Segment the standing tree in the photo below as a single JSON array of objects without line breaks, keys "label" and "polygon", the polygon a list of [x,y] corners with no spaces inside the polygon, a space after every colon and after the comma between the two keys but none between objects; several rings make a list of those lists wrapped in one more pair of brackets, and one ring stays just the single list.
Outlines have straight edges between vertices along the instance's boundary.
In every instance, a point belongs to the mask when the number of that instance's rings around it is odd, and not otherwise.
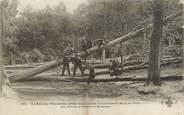
[{"label": "standing tree", "polygon": [[2,76],[3,76],[2,72],[3,74],[3,68],[2,70],[3,64],[2,65],[3,61],[2,50],[2,40],[4,35],[3,34],[4,29],[3,24],[3,5],[1,0],[0,5],[0,77],[1,75],[0,80],[0,93],[1,95],[0,96],[2,96],[2,86],[4,83],[3,82],[4,80]]},{"label": "standing tree", "polygon": [[160,80],[160,44],[162,36],[163,26],[163,15],[162,0],[153,0],[153,29],[151,41],[150,47],[150,51],[149,64],[148,77],[147,84],[153,83],[155,85],[161,85]]},{"label": "standing tree", "polygon": [[[13,63],[13,56],[16,51],[15,50],[17,47],[17,39],[15,38],[16,30],[15,19],[18,12],[17,8],[18,6],[18,0],[4,0],[0,3],[3,5],[3,11],[2,9],[3,16],[2,18],[4,19],[3,24],[4,24],[3,37],[3,50],[2,52],[4,57],[8,58],[5,60],[4,61],[4,63],[11,64]],[[9,62],[5,62],[7,59],[8,61]]]}]

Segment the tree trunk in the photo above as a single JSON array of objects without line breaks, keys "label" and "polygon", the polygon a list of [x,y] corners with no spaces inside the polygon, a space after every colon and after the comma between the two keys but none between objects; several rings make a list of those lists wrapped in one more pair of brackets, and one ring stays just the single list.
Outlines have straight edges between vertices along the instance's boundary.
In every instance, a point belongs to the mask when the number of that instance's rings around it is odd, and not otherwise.
[{"label": "tree trunk", "polygon": [[[74,82],[72,81],[79,82],[90,82],[94,83],[101,82],[118,82],[123,81],[134,82],[139,81],[143,82],[147,79],[145,77],[141,77],[131,76],[123,77],[119,76],[119,78],[96,78],[92,80],[87,79],[89,78],[84,78],[76,77],[72,79],[70,79],[66,76],[67,77],[62,77],[64,78],[60,79],[60,81],[67,82]],[[48,81],[46,82],[51,81],[58,81],[57,77],[47,76],[48,77],[37,76],[39,77],[34,77],[26,79],[20,80],[25,82],[28,81]],[[164,81],[174,81],[178,80],[179,81],[183,80],[183,76],[181,75],[167,75],[160,78]]]},{"label": "tree trunk", "polygon": [[102,50],[102,60],[105,60],[106,52],[105,50]]},{"label": "tree trunk", "polygon": [[4,33],[3,18],[3,7],[1,3],[0,5],[0,95],[2,95],[2,85],[6,84],[5,83],[4,80],[5,82],[3,75],[3,55],[2,46],[3,45],[2,41],[3,43]]},{"label": "tree trunk", "polygon": [[14,56],[13,51],[10,50],[10,65],[13,65],[14,63]]},{"label": "tree trunk", "polygon": [[78,49],[78,47],[79,41],[77,36],[76,38],[72,32],[73,42],[73,46],[75,51],[79,50]]},{"label": "tree trunk", "polygon": [[162,37],[163,25],[163,17],[162,4],[162,0],[154,0],[153,7],[153,31],[151,40],[150,49],[149,67],[148,76],[148,82],[147,80],[148,86],[152,81],[154,85],[160,85],[160,42]]}]

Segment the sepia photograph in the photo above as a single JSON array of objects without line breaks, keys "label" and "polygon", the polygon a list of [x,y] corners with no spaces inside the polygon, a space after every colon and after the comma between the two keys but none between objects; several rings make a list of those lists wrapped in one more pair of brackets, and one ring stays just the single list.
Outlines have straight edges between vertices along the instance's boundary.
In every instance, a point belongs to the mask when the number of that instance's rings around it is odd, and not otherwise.
[{"label": "sepia photograph", "polygon": [[184,37],[183,39],[184,23],[184,0],[0,0],[0,76],[1,80],[0,115],[18,115],[22,114],[29,115],[62,115],[96,115],[100,114],[113,115],[184,115],[184,65],[183,61],[184,57]]}]

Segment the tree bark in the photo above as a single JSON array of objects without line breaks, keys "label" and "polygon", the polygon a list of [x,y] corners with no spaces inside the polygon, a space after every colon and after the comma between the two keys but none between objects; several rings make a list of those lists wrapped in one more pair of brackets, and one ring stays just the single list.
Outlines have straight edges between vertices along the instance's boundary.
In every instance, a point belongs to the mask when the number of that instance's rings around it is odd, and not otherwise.
[{"label": "tree bark", "polygon": [[153,29],[151,41],[150,48],[149,66],[148,77],[148,82],[147,80],[148,86],[152,81],[154,85],[161,85],[160,78],[160,43],[162,38],[163,24],[163,17],[162,4],[162,0],[154,0],[153,3]]},{"label": "tree bark", "polygon": [[[137,77],[136,79],[136,76],[131,76],[133,77],[128,76],[130,77],[109,78],[96,78],[92,80],[88,81],[90,80],[87,78],[80,78],[78,77],[71,79],[67,77],[66,77],[62,79],[60,79],[60,81],[67,82],[74,82],[72,81],[79,82],[89,82],[93,83],[102,82],[114,82],[127,81],[131,82],[131,81],[135,82],[136,81],[143,81],[143,82],[148,78],[144,77]],[[20,82],[24,82],[29,81],[27,82],[34,81],[58,81],[58,79],[59,78],[55,77],[50,76],[52,77],[47,76],[49,77],[45,77],[37,76],[39,77],[34,77],[26,79],[21,80]],[[161,79],[165,81],[180,80],[180,82],[183,78],[183,76],[181,75],[166,75],[160,78]]]},{"label": "tree bark", "polygon": [[4,77],[2,76],[4,76],[3,73],[3,52],[2,50],[3,46],[3,42],[2,44],[4,37],[4,31],[3,18],[4,18],[3,15],[3,6],[4,5],[0,4],[0,95],[2,95],[2,85],[6,84],[5,83]]},{"label": "tree bark", "polygon": [[[144,81],[147,79],[142,77],[143,78],[126,77],[128,78],[116,78],[102,79],[94,79],[91,81],[89,82],[95,82],[93,83],[98,82],[112,82],[127,81]],[[163,80],[168,80],[166,81],[171,80],[182,80],[183,78],[183,76],[176,76],[178,75],[174,76],[170,75],[172,76],[167,76],[159,78]],[[82,82],[87,82],[88,80],[89,79],[76,78],[71,81]]]}]

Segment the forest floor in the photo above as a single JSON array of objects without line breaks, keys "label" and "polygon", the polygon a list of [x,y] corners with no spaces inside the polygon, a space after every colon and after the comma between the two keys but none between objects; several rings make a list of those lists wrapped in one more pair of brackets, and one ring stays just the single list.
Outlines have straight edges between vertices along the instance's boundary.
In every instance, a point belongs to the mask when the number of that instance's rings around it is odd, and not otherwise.
[{"label": "forest floor", "polygon": [[[23,82],[25,81],[13,83],[10,88],[5,87],[7,88],[3,91],[7,97],[14,98],[29,100],[57,100],[57,99],[61,100],[67,98],[67,99],[80,98],[82,99],[88,97],[94,99],[108,98],[109,99],[131,100],[150,101],[161,100],[170,98],[176,100],[183,100],[184,98],[184,80],[180,81],[162,81],[162,86],[145,86],[145,82],[123,82],[93,83],[89,84],[80,82],[65,82],[61,81],[57,78],[62,76],[55,76],[58,80],[49,82],[47,81],[37,81]],[[161,76],[168,75],[184,74],[183,73],[183,68],[181,64],[176,64],[178,65],[171,65],[166,67],[162,67],[161,72]],[[147,77],[147,70],[142,69],[144,70],[139,70],[128,72],[130,73],[124,73],[128,75],[123,77],[125,77],[129,76],[129,77],[133,76],[140,77]],[[110,78],[110,76],[108,75],[101,75],[96,77],[100,78]]]}]

